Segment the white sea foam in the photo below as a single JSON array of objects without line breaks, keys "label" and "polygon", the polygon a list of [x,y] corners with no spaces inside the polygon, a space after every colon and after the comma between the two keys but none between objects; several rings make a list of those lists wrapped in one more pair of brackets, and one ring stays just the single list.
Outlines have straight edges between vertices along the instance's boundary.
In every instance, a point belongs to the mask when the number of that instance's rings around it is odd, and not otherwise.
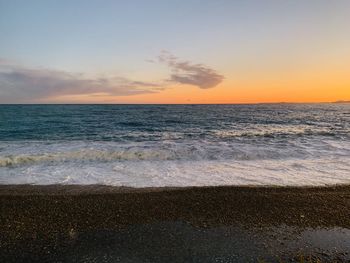
[{"label": "white sea foam", "polygon": [[327,139],[322,140],[301,138],[287,143],[270,142],[261,143],[255,142],[251,144],[238,141],[215,142],[201,141],[162,141],[142,143],[92,142],[0,142],[0,184],[100,184],[137,187],[186,186],[221,185],[319,185],[346,184],[350,183],[350,142]]},{"label": "white sea foam", "polygon": [[258,161],[195,161],[191,162],[181,161],[141,161],[135,162],[129,161],[121,163],[117,162],[79,165],[74,163],[51,165],[35,165],[15,168],[2,171],[0,184],[101,184],[121,186],[142,187],[185,186],[226,185],[319,185],[346,184],[350,183],[350,167],[347,160],[341,161],[323,160],[300,160],[268,161],[264,160]]}]

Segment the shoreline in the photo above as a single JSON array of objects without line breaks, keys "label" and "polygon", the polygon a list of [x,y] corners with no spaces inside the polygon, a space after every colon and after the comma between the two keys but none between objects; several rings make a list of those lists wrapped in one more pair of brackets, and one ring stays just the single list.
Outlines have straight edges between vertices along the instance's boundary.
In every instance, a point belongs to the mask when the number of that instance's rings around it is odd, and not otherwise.
[{"label": "shoreline", "polygon": [[203,186],[172,186],[150,187],[138,187],[120,186],[97,184],[88,184],[84,185],[80,184],[51,184],[47,185],[33,184],[0,184],[0,196],[9,195],[82,195],[105,194],[134,193],[146,193],[159,192],[180,191],[184,191],[217,190],[221,189],[223,190],[227,189],[243,191],[258,191],[262,190],[274,192],[297,191],[307,191],[316,192],[321,190],[325,190],[329,192],[334,191],[346,191],[350,190],[350,184],[318,185],[225,185]]},{"label": "shoreline", "polygon": [[[104,227],[113,228],[129,224],[167,220],[183,220],[197,226],[209,225],[235,224],[251,226],[284,224],[298,226],[323,227],[331,227],[336,226],[350,228],[350,185],[344,185],[320,187],[285,187],[231,186],[142,188],[118,187],[99,185],[49,185],[45,186],[27,185],[0,185],[1,215],[1,221],[11,222],[15,217],[22,227],[16,229],[35,229],[38,223],[49,226],[45,223],[57,218],[65,222],[85,228],[95,228]],[[90,219],[88,224],[78,224],[85,218]],[[0,224],[0,230],[4,230],[4,224]],[[58,227],[65,224],[54,224]],[[36,219],[34,215],[40,215]],[[7,230],[11,230],[11,224]]]}]

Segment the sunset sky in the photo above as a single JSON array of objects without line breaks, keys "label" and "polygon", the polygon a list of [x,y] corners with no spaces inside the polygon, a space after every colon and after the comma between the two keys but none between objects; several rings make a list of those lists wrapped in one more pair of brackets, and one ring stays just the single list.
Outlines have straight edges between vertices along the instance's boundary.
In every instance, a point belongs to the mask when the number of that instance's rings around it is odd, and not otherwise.
[{"label": "sunset sky", "polygon": [[249,103],[272,102],[322,102],[342,100],[350,100],[350,1],[298,0],[260,0],[252,1],[214,0],[210,1],[200,0],[173,1],[168,0],[110,1],[75,0],[64,1],[44,0],[40,1],[0,0],[0,103]]}]

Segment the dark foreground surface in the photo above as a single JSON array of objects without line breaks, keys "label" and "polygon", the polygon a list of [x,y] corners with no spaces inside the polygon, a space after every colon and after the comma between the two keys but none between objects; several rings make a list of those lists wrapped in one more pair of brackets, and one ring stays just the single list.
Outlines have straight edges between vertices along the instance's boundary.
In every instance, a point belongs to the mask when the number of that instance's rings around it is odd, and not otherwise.
[{"label": "dark foreground surface", "polygon": [[350,262],[350,186],[325,187],[317,188],[230,187],[138,189],[98,186],[30,186],[0,186],[0,262],[260,262],[303,262],[301,259],[310,257],[316,262]]}]

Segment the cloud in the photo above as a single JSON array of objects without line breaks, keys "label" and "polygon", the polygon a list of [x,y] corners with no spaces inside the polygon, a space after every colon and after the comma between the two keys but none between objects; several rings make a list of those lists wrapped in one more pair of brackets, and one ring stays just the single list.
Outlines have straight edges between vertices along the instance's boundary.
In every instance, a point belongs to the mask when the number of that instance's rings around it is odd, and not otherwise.
[{"label": "cloud", "polygon": [[176,83],[193,85],[198,87],[202,89],[207,89],[215,87],[219,84],[224,80],[224,76],[218,73],[214,70],[204,65],[200,64],[194,64],[187,61],[182,61],[170,53],[166,51],[162,51],[158,58],[159,62],[167,64],[172,71],[169,80]]},{"label": "cloud", "polygon": [[67,72],[45,69],[38,69],[26,68],[10,64],[7,64],[5,60],[0,60],[0,103],[29,102],[33,102],[47,99],[59,96],[76,95],[103,94],[107,96],[125,96],[159,92],[162,88],[161,83],[155,83],[139,81],[135,81],[120,77],[100,78],[86,78],[81,74],[75,74]]},{"label": "cloud", "polygon": [[147,60],[152,63],[164,63],[171,69],[171,73],[166,82],[162,81],[150,82],[134,80],[118,76],[110,77],[100,77],[90,78],[86,77],[82,74],[72,73],[64,71],[46,69],[44,68],[33,68],[21,66],[10,60],[0,59],[0,103],[30,103],[50,101],[58,97],[73,98],[82,95],[86,97],[103,97],[128,96],[142,94],[157,93],[169,88],[169,83],[187,84],[196,86],[202,89],[213,88],[223,81],[224,77],[208,67],[201,64],[194,64],[187,61],[182,61],[167,51],[162,51],[156,60]]}]

